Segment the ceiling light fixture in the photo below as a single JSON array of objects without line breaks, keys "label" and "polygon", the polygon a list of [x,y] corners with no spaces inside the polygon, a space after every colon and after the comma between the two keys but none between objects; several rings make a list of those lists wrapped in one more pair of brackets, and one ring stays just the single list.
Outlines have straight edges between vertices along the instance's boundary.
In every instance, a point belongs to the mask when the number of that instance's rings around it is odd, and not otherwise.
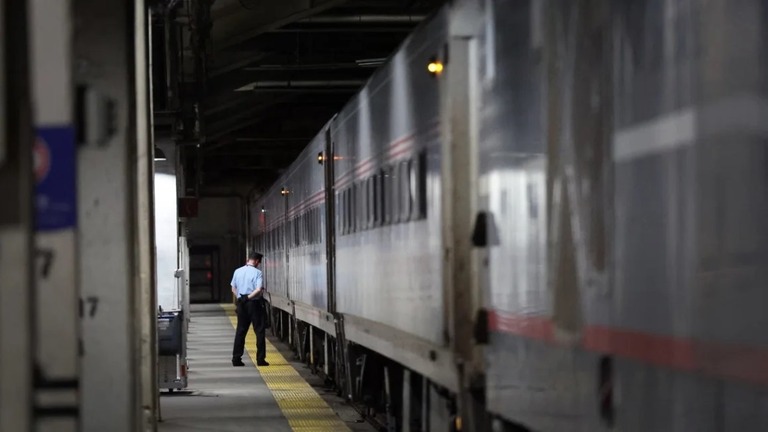
[{"label": "ceiling light fixture", "polygon": [[166,161],[167,159],[163,151],[159,147],[155,146],[154,149],[154,160],[157,161]]}]

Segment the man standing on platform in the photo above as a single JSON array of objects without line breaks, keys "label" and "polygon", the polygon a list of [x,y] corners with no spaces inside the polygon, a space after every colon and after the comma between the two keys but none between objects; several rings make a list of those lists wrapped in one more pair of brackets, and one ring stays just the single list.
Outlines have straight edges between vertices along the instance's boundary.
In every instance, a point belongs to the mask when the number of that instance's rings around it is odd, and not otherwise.
[{"label": "man standing on platform", "polygon": [[252,251],[248,257],[246,264],[235,271],[231,282],[232,292],[237,297],[236,304],[237,324],[232,361],[233,366],[244,366],[242,356],[244,352],[245,338],[249,328],[252,324],[256,334],[257,344],[257,366],[269,366],[265,359],[266,354],[265,341],[265,331],[268,319],[263,303],[263,281],[262,272],[257,268],[261,262],[263,255]]}]

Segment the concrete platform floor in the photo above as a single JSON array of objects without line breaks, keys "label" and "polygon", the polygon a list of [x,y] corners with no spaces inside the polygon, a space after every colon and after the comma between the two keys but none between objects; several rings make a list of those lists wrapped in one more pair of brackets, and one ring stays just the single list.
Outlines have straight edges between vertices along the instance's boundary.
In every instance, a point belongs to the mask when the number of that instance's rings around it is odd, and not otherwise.
[{"label": "concrete platform floor", "polygon": [[[193,305],[188,338],[189,386],[185,391],[161,392],[160,403],[162,421],[158,424],[160,432],[203,431],[229,432],[246,431],[338,431],[371,432],[376,429],[364,422],[356,411],[331,392],[324,389],[321,380],[300,363],[290,361],[291,357],[277,340],[271,339],[268,331],[268,347],[267,360],[273,369],[266,372],[270,386],[250,359],[256,354],[242,356],[246,367],[233,367],[230,362],[235,328],[224,309],[218,305]],[[295,383],[282,388],[283,378],[275,378],[276,375],[293,377],[294,381],[301,380],[299,398],[312,398],[310,402],[299,402],[312,407],[304,410],[295,408],[293,401],[297,396]],[[249,352],[255,349],[255,338],[251,329],[245,346]]]}]

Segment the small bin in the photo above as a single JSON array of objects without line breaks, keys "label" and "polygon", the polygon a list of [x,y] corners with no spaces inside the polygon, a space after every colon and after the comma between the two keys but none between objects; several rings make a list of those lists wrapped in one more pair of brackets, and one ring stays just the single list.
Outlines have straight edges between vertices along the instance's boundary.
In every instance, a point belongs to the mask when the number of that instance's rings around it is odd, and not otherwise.
[{"label": "small bin", "polygon": [[182,353],[182,312],[162,312],[158,317],[158,352],[160,356],[169,355],[176,355]]}]

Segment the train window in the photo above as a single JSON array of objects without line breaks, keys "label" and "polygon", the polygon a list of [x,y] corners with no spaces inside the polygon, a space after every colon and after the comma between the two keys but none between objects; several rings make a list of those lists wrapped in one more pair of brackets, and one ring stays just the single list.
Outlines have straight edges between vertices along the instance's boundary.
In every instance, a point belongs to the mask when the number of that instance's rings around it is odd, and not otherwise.
[{"label": "train window", "polygon": [[347,217],[346,224],[347,222],[346,233],[349,234],[353,231],[353,205],[354,201],[352,195],[352,186],[346,188],[345,192],[346,196],[346,209]]},{"label": "train window", "polygon": [[297,248],[300,243],[299,220],[295,217],[292,219],[293,229],[293,237],[294,239],[293,246]]},{"label": "train window", "polygon": [[376,210],[375,218],[375,222],[376,226],[381,226],[383,221],[383,217],[382,213],[383,209],[382,200],[382,187],[381,183],[383,178],[381,172],[377,172],[374,176],[374,190],[375,212]]},{"label": "train window", "polygon": [[318,210],[319,209],[315,208],[310,212],[311,218],[310,216],[310,221],[312,233],[311,240],[312,244],[318,243],[317,242],[318,237],[317,218]]},{"label": "train window", "polygon": [[366,178],[361,181],[361,192],[363,205],[362,207],[362,211],[361,230],[366,230],[369,228],[370,216],[370,210],[369,206],[370,204],[368,182]]},{"label": "train window", "polygon": [[367,222],[366,226],[369,230],[375,226],[376,201],[375,198],[375,177],[371,176],[366,179],[366,187],[367,209]]},{"label": "train window", "polygon": [[306,212],[299,217],[299,239],[300,245],[302,245],[306,244],[308,235],[307,231],[306,220]]},{"label": "train window", "polygon": [[357,192],[357,187],[356,183],[352,183],[349,187],[350,207],[350,233],[355,233],[357,230],[357,219],[358,215],[357,206],[358,201]]},{"label": "train window", "polygon": [[335,221],[339,226],[337,229],[340,234],[342,235],[346,234],[346,197],[343,190],[338,193],[338,210],[335,215]]},{"label": "train window", "polygon": [[412,207],[412,202],[413,198],[411,194],[410,175],[409,175],[412,164],[410,160],[404,160],[399,163],[400,167],[399,185],[400,193],[400,222],[407,222],[410,218]]},{"label": "train window", "polygon": [[351,198],[349,194],[349,188],[345,188],[343,192],[344,200],[344,208],[343,210],[345,215],[344,223],[345,227],[344,228],[345,234],[349,234],[351,227]]},{"label": "train window", "polygon": [[[340,215],[340,208],[342,208],[341,193],[337,191],[335,195],[334,202],[335,207],[334,208],[334,214]],[[335,226],[335,229],[339,234],[343,234],[341,227],[342,227],[342,223],[338,217],[334,222]]]},{"label": "train window", "polygon": [[335,219],[338,225],[337,229],[340,235],[346,234],[346,198],[345,191],[341,190],[338,194],[338,198],[337,202],[338,206],[338,211],[336,212]]},{"label": "train window", "polygon": [[345,199],[345,208],[344,210],[346,215],[345,226],[346,224],[345,231],[346,234],[350,234],[352,227],[352,211],[351,207],[352,205],[351,188],[347,187],[344,191]]},{"label": "train window", "polygon": [[389,166],[385,166],[382,170],[381,178],[382,194],[382,219],[384,225],[389,225],[392,221],[392,212],[391,214],[392,202],[391,184],[392,178],[392,168]]},{"label": "train window", "polygon": [[418,220],[426,217],[427,208],[426,191],[426,152],[419,153],[411,167],[409,175],[410,179],[410,185],[412,200],[412,219]]},{"label": "train window", "polygon": [[395,224],[400,222],[400,189],[399,185],[401,174],[400,164],[396,163],[391,168],[392,175],[390,185],[390,197],[391,205],[389,210],[391,215],[391,223]]}]

